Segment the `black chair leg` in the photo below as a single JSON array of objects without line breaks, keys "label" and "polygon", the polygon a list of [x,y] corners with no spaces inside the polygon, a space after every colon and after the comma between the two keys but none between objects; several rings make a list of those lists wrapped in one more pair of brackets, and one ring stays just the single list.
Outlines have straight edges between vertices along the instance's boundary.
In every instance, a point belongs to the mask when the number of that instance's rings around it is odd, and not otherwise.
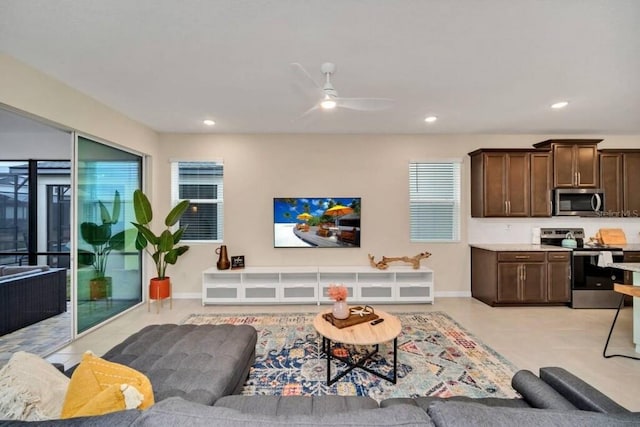
[{"label": "black chair leg", "polygon": [[606,353],[610,339],[618,317],[619,313],[621,309],[624,305],[625,296],[626,295],[622,294],[620,300],[615,316],[608,335],[605,346],[603,350],[603,358],[622,357],[636,360],[640,360],[640,358],[632,356],[619,354],[615,354],[607,355]]}]

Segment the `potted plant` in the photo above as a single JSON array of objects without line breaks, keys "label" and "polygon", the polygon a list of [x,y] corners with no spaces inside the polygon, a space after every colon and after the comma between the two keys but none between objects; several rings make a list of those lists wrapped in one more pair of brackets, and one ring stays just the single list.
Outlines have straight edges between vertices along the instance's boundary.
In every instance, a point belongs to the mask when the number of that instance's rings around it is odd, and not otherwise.
[{"label": "potted plant", "polygon": [[93,279],[90,280],[90,300],[107,299],[111,298],[112,284],[112,277],[106,276],[107,264],[110,253],[114,250],[124,251],[125,241],[125,232],[122,231],[112,236],[112,226],[118,222],[121,209],[121,204],[119,192],[116,189],[115,193],[111,213],[107,208],[102,201],[98,201],[100,210],[101,224],[90,222],[84,222],[80,224],[81,238],[91,246],[92,251],[83,251],[79,254],[79,258],[85,263],[93,266],[95,274]]},{"label": "potted plant", "polygon": [[149,299],[163,299],[171,296],[171,287],[170,278],[166,276],[166,270],[169,264],[174,265],[179,257],[189,250],[189,246],[184,245],[178,246],[186,227],[181,227],[173,233],[171,229],[180,219],[190,204],[189,200],[183,200],[171,209],[164,221],[165,228],[158,236],[151,230],[150,226],[153,216],[151,205],[146,195],[140,190],[134,190],[133,201],[136,222],[131,223],[137,228],[136,249],[145,250],[152,258],[155,264],[157,276],[151,279],[149,290]]}]

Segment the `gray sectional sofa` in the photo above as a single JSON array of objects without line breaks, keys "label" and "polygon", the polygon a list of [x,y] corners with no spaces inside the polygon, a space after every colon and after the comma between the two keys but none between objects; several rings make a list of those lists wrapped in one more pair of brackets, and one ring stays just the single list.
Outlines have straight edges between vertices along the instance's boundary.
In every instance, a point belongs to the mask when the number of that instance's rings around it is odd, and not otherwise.
[{"label": "gray sectional sofa", "polygon": [[552,367],[540,369],[540,377],[524,369],[513,376],[512,385],[521,397],[513,399],[488,398],[474,399],[463,397],[444,398],[424,397],[387,399],[379,402],[367,397],[327,396],[310,397],[292,396],[245,396],[233,394],[239,391],[255,358],[256,331],[250,326],[212,325],[155,325],[144,328],[105,354],[104,358],[134,367],[149,376],[154,389],[156,404],[146,411],[128,410],[92,417],[29,423],[0,421],[0,426],[30,424],[49,426],[247,426],[317,426],[336,425],[361,426],[548,426],[640,426],[640,414],[630,412],[591,386],[562,368]]}]

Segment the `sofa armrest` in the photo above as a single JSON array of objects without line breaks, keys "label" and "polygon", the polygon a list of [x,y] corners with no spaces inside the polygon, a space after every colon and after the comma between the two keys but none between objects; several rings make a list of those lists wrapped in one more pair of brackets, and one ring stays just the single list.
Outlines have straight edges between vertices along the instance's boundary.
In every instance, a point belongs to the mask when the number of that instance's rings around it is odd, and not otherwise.
[{"label": "sofa armrest", "polygon": [[562,368],[558,367],[544,367],[540,369],[540,378],[552,387],[579,409],[589,411],[608,413],[629,413],[627,409],[621,406],[589,384]]},{"label": "sofa armrest", "polygon": [[575,410],[577,408],[559,392],[536,376],[531,371],[525,370],[521,370],[516,373],[512,379],[512,387],[521,394],[524,399],[534,408],[564,410]]}]

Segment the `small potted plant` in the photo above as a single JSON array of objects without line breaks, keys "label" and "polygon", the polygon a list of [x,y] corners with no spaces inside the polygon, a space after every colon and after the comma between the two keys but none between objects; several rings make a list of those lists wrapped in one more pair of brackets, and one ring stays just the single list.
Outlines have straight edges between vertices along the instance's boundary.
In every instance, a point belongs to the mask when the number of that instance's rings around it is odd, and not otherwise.
[{"label": "small potted plant", "polygon": [[189,200],[183,200],[171,209],[164,221],[165,228],[158,236],[151,230],[150,226],[153,216],[151,205],[146,195],[140,190],[135,190],[133,197],[133,202],[136,221],[131,223],[137,228],[136,249],[145,250],[151,257],[155,263],[157,276],[151,279],[149,290],[149,299],[163,299],[171,296],[171,284],[170,279],[166,274],[166,270],[169,264],[174,265],[179,257],[189,250],[189,246],[184,245],[178,246],[186,227],[181,227],[173,233],[171,229],[180,219],[190,204]]},{"label": "small potted plant", "polygon": [[101,219],[101,224],[90,222],[84,222],[80,224],[80,232],[82,239],[91,246],[92,251],[85,251],[79,252],[79,258],[85,263],[94,267],[94,277],[89,281],[90,287],[90,300],[105,299],[110,300],[112,291],[112,278],[106,275],[108,258],[110,254],[113,250],[124,251],[125,243],[125,232],[122,231],[112,236],[112,226],[118,222],[121,209],[121,202],[119,193],[116,189],[115,193],[111,213],[107,208],[102,201],[98,201]]}]

